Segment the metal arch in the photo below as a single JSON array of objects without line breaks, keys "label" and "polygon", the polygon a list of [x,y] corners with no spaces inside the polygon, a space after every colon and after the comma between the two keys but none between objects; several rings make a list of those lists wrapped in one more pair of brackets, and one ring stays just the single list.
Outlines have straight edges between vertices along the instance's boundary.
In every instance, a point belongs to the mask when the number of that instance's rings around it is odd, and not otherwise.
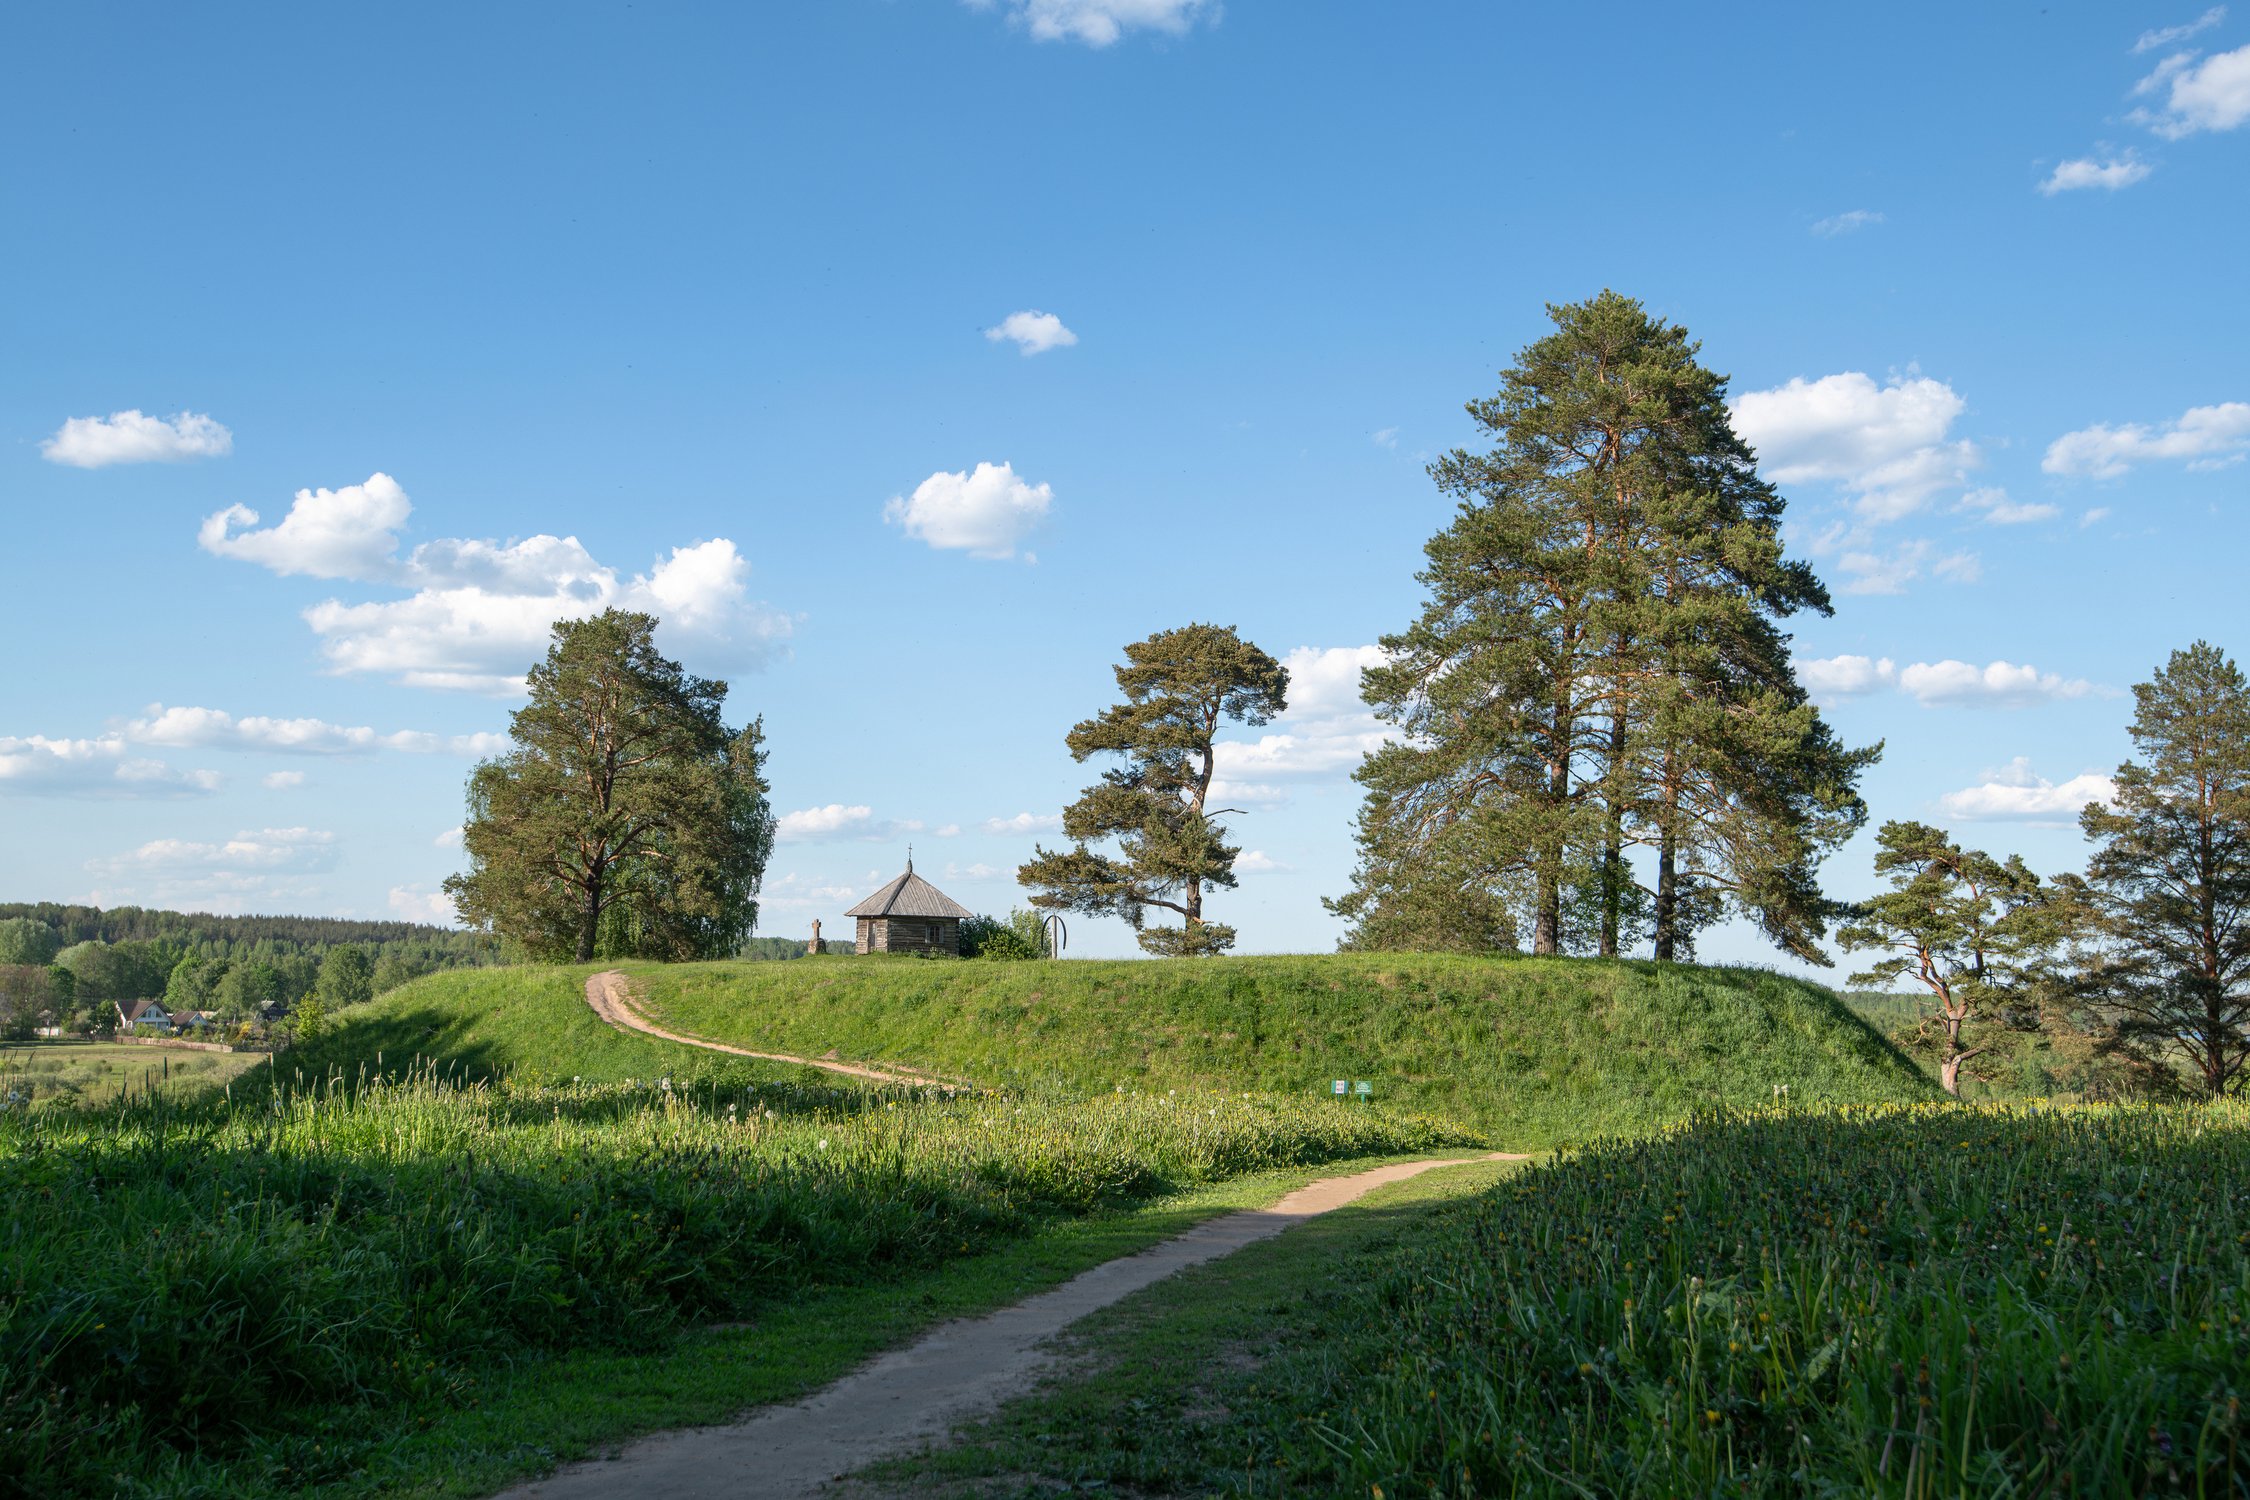
[{"label": "metal arch", "polygon": [[1051,914],[1044,920],[1043,925],[1047,930],[1049,952],[1048,957],[1059,958],[1067,946],[1068,934],[1067,925],[1059,914]]}]

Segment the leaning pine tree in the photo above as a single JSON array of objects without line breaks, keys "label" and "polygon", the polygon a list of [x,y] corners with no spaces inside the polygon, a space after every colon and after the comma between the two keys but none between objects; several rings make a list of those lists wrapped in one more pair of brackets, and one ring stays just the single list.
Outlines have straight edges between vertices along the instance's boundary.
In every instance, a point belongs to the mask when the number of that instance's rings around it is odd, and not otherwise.
[{"label": "leaning pine tree", "polygon": [[[1805,608],[1826,613],[1828,597],[1808,569],[1781,556],[1780,500],[1729,423],[1723,378],[1700,365],[1685,329],[1653,319],[1636,301],[1606,292],[1586,303],[1549,309],[1557,330],[1525,350],[1495,396],[1467,410],[1497,441],[1489,453],[1452,452],[1431,473],[1459,505],[1454,522],[1426,545],[1428,603],[1408,630],[1382,640],[1389,662],[1364,674],[1365,699],[1403,734],[1365,760],[1355,889],[1328,905],[1352,924],[1347,944],[1365,947],[1422,932],[1493,934],[1493,902],[1527,912],[1534,952],[1559,953],[1582,926],[1598,953],[1620,952],[1630,912],[1645,912],[1658,957],[1686,957],[1696,925],[1729,908],[1749,914],[1785,949],[1817,962],[1825,909],[1812,869],[1865,819],[1856,777],[1877,752],[1841,747],[1795,681],[1778,619]],[[1652,852],[1654,880],[1636,880],[1630,850]],[[1471,916],[1461,924],[1431,920],[1450,908]]]},{"label": "leaning pine tree", "polygon": [[[1216,769],[1216,735],[1228,721],[1261,726],[1284,711],[1288,672],[1279,662],[1228,627],[1192,623],[1126,647],[1127,662],[1114,670],[1125,700],[1073,728],[1066,741],[1076,761],[1107,752],[1124,758],[1063,812],[1063,830],[1075,847],[1053,853],[1039,847],[1017,873],[1035,908],[1119,916],[1135,929],[1144,950],[1167,957],[1225,952],[1234,943],[1234,928],[1203,919],[1206,890],[1234,887],[1238,848],[1228,844],[1219,815],[1240,810],[1207,807]],[[1147,926],[1151,907],[1178,915],[1180,926]]]},{"label": "leaning pine tree", "polygon": [[475,768],[462,840],[473,868],[445,882],[463,918],[515,942],[535,959],[587,961],[599,957],[705,958],[729,955],[755,925],[757,894],[773,838],[760,723],[733,732],[720,719],[727,684],[690,676],[655,649],[653,616],[610,610],[587,620],[557,622],[546,659],[529,674],[530,702],[511,717],[512,750]]}]

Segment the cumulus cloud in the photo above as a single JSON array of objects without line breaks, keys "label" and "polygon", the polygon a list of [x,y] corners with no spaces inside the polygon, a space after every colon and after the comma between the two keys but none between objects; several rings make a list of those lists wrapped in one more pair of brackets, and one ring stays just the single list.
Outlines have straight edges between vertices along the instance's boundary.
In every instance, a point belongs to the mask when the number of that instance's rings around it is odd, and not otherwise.
[{"label": "cumulus cloud", "polygon": [[949,881],[984,882],[1001,877],[1005,872],[1001,869],[980,861],[964,865],[954,862],[948,862],[943,871],[943,877]]},{"label": "cumulus cloud", "polygon": [[1077,41],[1096,48],[1110,47],[1129,30],[1148,29],[1172,35],[1185,34],[1201,16],[1217,17],[1220,8],[1216,0],[966,0],[972,9],[991,10],[997,2],[1005,10],[1011,23],[1025,29],[1037,41]]},{"label": "cumulus cloud", "polygon": [[177,770],[160,761],[134,756],[121,735],[76,739],[37,736],[0,736],[0,795],[57,796],[114,799],[148,799],[189,797],[216,791],[222,782],[219,774],[210,770]]},{"label": "cumulus cloud", "polygon": [[2166,139],[2178,139],[2201,132],[2229,131],[2250,121],[2250,44],[2234,50],[2201,58],[2187,52],[2168,57],[2135,87],[2135,95],[2160,95],[2163,102],[2157,108],[2136,110],[2132,118]]},{"label": "cumulus cloud", "polygon": [[130,851],[90,866],[101,873],[114,874],[136,871],[196,871],[229,872],[290,870],[300,872],[323,871],[334,867],[338,843],[333,832],[301,827],[246,830],[223,842],[202,842],[170,838],[151,840]]},{"label": "cumulus cloud", "polygon": [[1983,666],[1948,658],[1935,663],[1916,663],[1903,668],[1898,675],[1899,686],[1926,706],[2022,707],[2055,700],[2081,697],[2095,690],[2093,684],[2083,679],[2066,679],[2055,673],[2044,673],[2029,665],[1997,660]]},{"label": "cumulus cloud", "polygon": [[910,497],[894,497],[885,508],[885,519],[933,548],[965,550],[975,557],[999,559],[1014,557],[1017,547],[1047,519],[1054,498],[1048,483],[1033,485],[1018,476],[1009,463],[980,462],[972,471],[934,473],[918,485]]},{"label": "cumulus cloud", "polygon": [[305,772],[292,770],[284,770],[267,773],[261,779],[261,785],[269,790],[289,790],[299,788],[305,785],[307,778]]},{"label": "cumulus cloud", "polygon": [[2143,31],[2136,41],[2131,51],[2137,55],[2180,42],[2218,25],[2226,18],[2227,10],[2224,5],[2210,7],[2192,22],[2165,28]]},{"label": "cumulus cloud", "polygon": [[1795,377],[1781,387],[1744,393],[1733,406],[1734,426],[1759,454],[1769,477],[1783,485],[1817,481],[1835,484],[1853,496],[1858,514],[1871,521],[1893,521],[1922,508],[1939,491],[1964,485],[1967,473],[1980,465],[1983,457],[1974,442],[1949,436],[1967,404],[1948,384],[1923,376],[1895,377],[1881,386],[1863,372],[1843,372],[1811,380]]},{"label": "cumulus cloud", "polygon": [[1064,324],[1057,315],[1037,310],[1022,310],[1010,314],[996,326],[985,330],[985,337],[992,342],[1013,341],[1023,356],[1028,357],[1060,347],[1074,346],[1079,337]]},{"label": "cumulus cloud", "polygon": [[1793,664],[1799,682],[1810,695],[1825,703],[1863,695],[1895,686],[1898,678],[1897,668],[1891,659],[1846,654],[1827,658],[1799,660]]},{"label": "cumulus cloud", "polygon": [[2045,472],[2072,477],[2111,478],[2121,476],[2136,464],[2159,460],[2185,461],[2191,470],[2211,470],[2242,461],[2250,452],[2250,402],[2231,402],[2192,408],[2177,420],[2153,427],[2143,424],[2095,425],[2065,434],[2050,444],[2040,465]]},{"label": "cumulus cloud", "polygon": [[417,885],[393,886],[388,893],[388,908],[399,920],[443,927],[458,926],[459,918],[452,898],[442,890]]},{"label": "cumulus cloud", "polygon": [[785,813],[778,820],[777,839],[784,842],[811,842],[848,839],[875,840],[889,839],[920,831],[924,824],[915,820],[899,821],[876,819],[871,807],[864,805],[829,804]]},{"label": "cumulus cloud", "polygon": [[258,513],[238,505],[209,516],[199,532],[199,543],[214,554],[257,563],[279,574],[341,579],[402,590],[406,597],[352,602],[331,598],[304,611],[332,672],[384,674],[406,685],[500,693],[521,692],[524,667],[544,654],[552,624],[618,607],[657,615],[668,645],[729,666],[755,669],[777,652],[793,629],[790,619],[748,598],[749,563],[725,537],[674,548],[646,573],[627,577],[594,558],[576,538],[543,534],[511,542],[459,538],[427,541],[401,559],[398,534],[413,509],[396,481],[380,472],[361,485],[298,492],[285,519],[260,530]]},{"label": "cumulus cloud", "polygon": [[2034,774],[2027,757],[2017,757],[2004,767],[1987,773],[1979,784],[1943,795],[1939,804],[1949,818],[1974,821],[2013,820],[2059,824],[2074,823],[2081,809],[2089,802],[2109,802],[2115,797],[2115,784],[2108,775],[2088,771],[2058,784]]},{"label": "cumulus cloud", "polygon": [[180,462],[199,458],[222,457],[232,451],[231,431],[209,416],[183,411],[168,419],[149,416],[134,408],[104,417],[72,417],[40,445],[43,457],[49,462],[83,468],[150,462]]},{"label": "cumulus cloud", "polygon": [[1374,430],[1370,435],[1371,441],[1379,446],[1395,450],[1400,429],[1395,425]]},{"label": "cumulus cloud", "polygon": [[1062,820],[1059,814],[1038,814],[1026,811],[1007,818],[995,817],[984,820],[981,826],[984,832],[997,835],[1018,836],[1060,831]]},{"label": "cumulus cloud", "polygon": [[1292,867],[1279,861],[1259,850],[1249,850],[1240,855],[1235,862],[1234,869],[1242,873],[1257,873],[1287,871]]},{"label": "cumulus cloud", "polygon": [[1221,741],[1215,748],[1218,777],[1230,789],[1253,787],[1269,790],[1266,777],[1331,775],[1356,769],[1365,755],[1391,738],[1391,731],[1368,710],[1360,697],[1360,673],[1367,667],[1383,665],[1386,657],[1378,645],[1333,648],[1299,647],[1283,659],[1289,673],[1288,706],[1275,731],[1250,740]]},{"label": "cumulus cloud", "polygon": [[2004,488],[1978,488],[1965,493],[1957,508],[1977,513],[1985,523],[1995,525],[2012,525],[2033,523],[2056,518],[2060,513],[2059,508],[2051,504],[2035,502],[2017,502],[2010,499]]},{"label": "cumulus cloud", "polygon": [[1819,237],[1835,237],[1848,234],[1885,221],[1885,216],[1882,212],[1856,209],[1819,220],[1812,224],[1810,232]]},{"label": "cumulus cloud", "polygon": [[441,848],[458,848],[462,846],[464,827],[459,824],[443,831],[434,837],[432,841],[433,846]]},{"label": "cumulus cloud", "polygon": [[2047,197],[2074,190],[2095,189],[2114,191],[2136,184],[2149,176],[2153,168],[2131,151],[2102,159],[2088,157],[2061,161],[2039,185],[2039,191]]},{"label": "cumulus cloud", "polygon": [[1848,655],[1800,660],[1794,664],[1799,681],[1813,697],[1827,703],[1893,689],[1902,690],[1926,707],[1956,706],[2014,708],[2079,697],[2099,691],[2093,683],[1998,659],[1983,666],[1955,659],[1898,666],[1891,658]]},{"label": "cumulus cloud", "polygon": [[167,707],[158,703],[126,726],[125,736],[135,743],[180,748],[229,748],[289,753],[322,754],[362,753],[385,749],[419,753],[446,753],[479,757],[493,756],[508,748],[507,736],[488,732],[444,736],[420,731],[379,732],[366,726],[345,726],[314,718],[281,719],[262,716],[236,717],[222,710],[202,707]]}]

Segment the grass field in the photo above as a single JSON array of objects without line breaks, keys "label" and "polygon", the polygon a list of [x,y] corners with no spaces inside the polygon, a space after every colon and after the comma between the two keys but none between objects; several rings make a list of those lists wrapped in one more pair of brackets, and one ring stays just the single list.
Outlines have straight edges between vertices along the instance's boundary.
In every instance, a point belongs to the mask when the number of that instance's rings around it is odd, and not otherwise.
[{"label": "grass field", "polygon": [[478,1406],[493,1375],[524,1359],[605,1348],[661,1356],[681,1330],[754,1316],[817,1287],[875,1283],[932,1269],[1067,1222],[1235,1176],[1315,1161],[1429,1149],[1461,1141],[1461,1133],[1386,1110],[1231,1095],[1113,1095],[1081,1103],[926,1097],[778,1083],[716,1084],[662,1073],[629,1081],[464,1086],[435,1077],[189,1101],[139,1094],[108,1110],[18,1109],[0,1115],[0,1494],[289,1493],[375,1468],[409,1434]]},{"label": "grass field", "polygon": [[1015,1408],[934,1465],[938,1494],[1033,1495],[1061,1483],[1127,1493],[1423,1497],[1486,1495],[2238,1495],[2250,1490],[2250,1188],[2250,1107],[1919,1108],[1713,1116],[1640,1142],[1606,1141],[1401,1225],[1347,1216],[1210,1273],[1174,1297],[1120,1310],[1092,1339],[1095,1376]]},{"label": "grass field", "polygon": [[[833,958],[778,964],[626,965],[645,1007],[677,1030],[763,1050],[905,1063],[1020,1091],[1078,1096],[1117,1088],[1216,1088],[1280,1094],[1325,1093],[1334,1078],[1371,1081],[1378,1098],[1472,1125],[1507,1147],[1533,1148],[1662,1125],[1704,1105],[1769,1103],[1778,1084],[1799,1104],[1907,1102],[1935,1095],[1925,1076],[1824,988],[1764,971],[1597,961],[1339,955],[1175,961],[947,962]],[[682,1061],[679,1047],[608,1031],[578,998],[585,969],[527,969],[435,975],[356,1012],[312,1053],[287,1065],[346,1070],[423,1055],[489,1073],[512,1068],[548,1078],[637,1076],[663,1065],[723,1078],[741,1066],[717,1056]]]},{"label": "grass field", "polygon": [[0,1045],[0,1101],[15,1093],[20,1103],[74,1100],[89,1104],[108,1103],[125,1091],[167,1090],[177,1093],[223,1086],[263,1060],[262,1054],[209,1052],[118,1044],[60,1042]]}]

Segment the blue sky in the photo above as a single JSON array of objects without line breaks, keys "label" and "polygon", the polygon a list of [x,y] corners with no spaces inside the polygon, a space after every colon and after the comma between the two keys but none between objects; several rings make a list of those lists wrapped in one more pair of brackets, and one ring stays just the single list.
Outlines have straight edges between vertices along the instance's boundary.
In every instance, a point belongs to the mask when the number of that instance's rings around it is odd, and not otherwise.
[{"label": "blue sky", "polygon": [[[2069,811],[2126,752],[2127,687],[2199,634],[2241,653],[2250,390],[2250,16],[2187,5],[1745,9],[1723,22],[1652,4],[1587,23],[1525,7],[1169,0],[832,0],[794,5],[184,9],[18,5],[0,19],[0,485],[11,565],[0,598],[0,898],[427,917],[455,861],[462,783],[553,616],[611,601],[655,608],[689,668],[732,681],[731,717],[764,715],[783,829],[760,930],[794,935],[839,913],[905,856],[974,908],[1005,910],[1014,867],[1086,779],[1061,737],[1108,700],[1122,643],[1194,618],[1227,622],[1301,669],[1293,714],[1227,752],[1249,869],[1214,909],[1251,951],[1326,949],[1351,861],[1352,765],[1374,731],[1354,699],[1356,663],[1416,610],[1419,547],[1449,516],[1422,464],[1473,435],[1461,410],[1544,325],[1543,305],[1616,288],[1687,324],[1734,383],[1739,423],[1792,499],[1790,537],[1838,593],[1835,618],[1800,625],[1799,662],[1847,738],[1889,745],[1866,788],[1875,818],[1926,817],[2050,871],[2083,859]],[[1827,866],[1839,894],[1868,887],[1865,838]],[[1130,952],[1121,925],[1079,922],[1074,952]],[[1707,955],[1767,959],[1754,935],[1726,932]]]}]

